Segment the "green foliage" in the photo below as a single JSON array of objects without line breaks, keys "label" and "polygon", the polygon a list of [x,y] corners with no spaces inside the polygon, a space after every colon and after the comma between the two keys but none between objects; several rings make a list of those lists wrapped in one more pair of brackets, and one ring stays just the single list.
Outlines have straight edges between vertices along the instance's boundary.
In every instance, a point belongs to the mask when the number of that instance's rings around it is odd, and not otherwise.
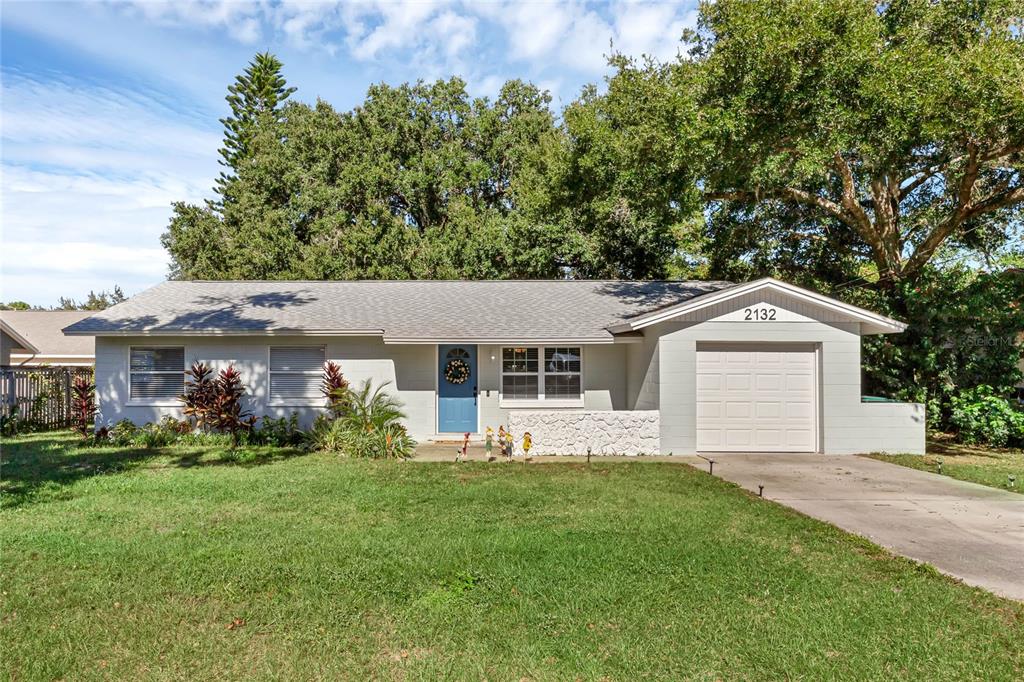
[{"label": "green foliage", "polygon": [[[586,157],[585,143],[569,146],[556,126],[547,94],[522,81],[508,81],[494,100],[470,97],[461,79],[370,88],[364,102],[350,112],[339,112],[321,100],[314,106],[290,102],[254,126],[246,145],[246,162],[218,186],[218,199],[203,207],[178,203],[162,242],[172,256],[172,275],[183,278],[308,279],[511,278],[614,276],[660,276],[673,252],[672,225],[663,223],[665,190],[641,188],[655,174],[633,175],[616,183],[596,183],[593,193],[613,185],[618,193],[612,200],[595,195],[593,205],[575,205],[587,179],[585,166],[599,159]],[[583,138],[588,114],[576,117]],[[619,163],[623,167],[643,155],[634,152]],[[624,117],[628,106],[624,96],[618,107]],[[672,135],[665,135],[658,152],[667,147]]]},{"label": "green foliage", "polygon": [[893,292],[851,288],[833,293],[853,303],[897,317],[909,323],[908,330],[898,334],[863,337],[863,359],[866,393],[926,403],[931,427],[948,423],[952,398],[964,389],[984,384],[993,386],[1000,394],[1008,395],[1022,378],[1018,366],[1022,350],[1018,339],[1024,328],[1021,304],[1024,299],[1024,273],[1007,271],[987,275],[962,266],[925,270],[914,285],[903,283]]},{"label": "green foliage", "polygon": [[0,310],[24,311],[33,309],[33,306],[23,301],[11,301],[6,303],[0,303]]},{"label": "green foliage", "polygon": [[952,409],[951,422],[958,430],[960,439],[967,444],[983,443],[999,447],[1024,444],[1024,411],[1014,406],[1009,400],[997,394],[991,386],[981,385],[971,389],[967,389],[952,397]]},{"label": "green foliage", "polygon": [[0,414],[0,436],[9,437],[17,435],[19,428],[19,406],[16,404],[10,406],[6,414]]},{"label": "green foliage", "polygon": [[[146,449],[167,447],[175,444],[192,435],[193,431],[191,423],[186,420],[180,420],[168,415],[156,423],[147,423],[141,427],[136,425],[130,419],[122,419],[107,431],[107,439],[111,444],[121,447],[133,447]],[[96,444],[101,445],[102,441],[98,439]]]},{"label": "green foliage", "polygon": [[352,457],[379,459],[406,458],[412,455],[415,447],[415,441],[410,437],[401,421],[405,417],[398,400],[385,391],[390,382],[384,382],[376,387],[368,379],[356,389],[350,389],[347,401],[348,409],[338,417],[321,416],[315,422],[310,435],[310,443],[314,449],[342,453]]},{"label": "green foliage", "polygon": [[[251,150],[250,146],[258,125],[275,122],[281,105],[296,89],[288,86],[281,72],[283,65],[273,54],[265,52],[256,54],[243,73],[237,76],[235,83],[228,87],[229,94],[225,97],[233,113],[220,121],[224,128],[224,145],[219,151],[222,158],[221,163],[236,173],[242,161],[248,157]],[[230,179],[226,176],[222,176],[222,183]]]},{"label": "green foliage", "polygon": [[799,239],[848,245],[842,250],[868,259],[883,283],[915,279],[944,244],[979,249],[1006,240],[1006,228],[1020,218],[1024,192],[1024,90],[1024,44],[1019,1],[937,2],[917,0],[883,3],[866,0],[752,2],[725,0],[702,5],[698,32],[690,59],[679,60],[680,81],[692,92],[703,123],[694,161],[702,166],[696,172],[709,200],[741,203],[739,216],[730,206],[718,214],[742,222],[756,221],[764,203],[778,221],[768,226],[768,246]]},{"label": "green foliage", "polygon": [[101,291],[97,294],[91,289],[85,301],[81,302],[76,301],[72,298],[68,298],[60,297],[59,302],[55,309],[64,310],[74,310],[97,311],[104,310],[112,306],[126,301],[127,297],[119,286],[115,286],[111,292]]},{"label": "green foliage", "polygon": [[247,444],[256,445],[267,445],[277,447],[294,447],[301,446],[305,441],[305,434],[299,427],[297,412],[292,412],[289,417],[273,418],[266,415],[261,418],[258,429],[253,429],[246,440]]}]

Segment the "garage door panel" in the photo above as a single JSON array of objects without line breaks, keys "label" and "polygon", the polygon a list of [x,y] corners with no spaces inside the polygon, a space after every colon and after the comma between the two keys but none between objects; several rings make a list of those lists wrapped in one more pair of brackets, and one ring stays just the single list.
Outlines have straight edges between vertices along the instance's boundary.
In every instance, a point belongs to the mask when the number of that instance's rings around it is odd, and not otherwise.
[{"label": "garage door panel", "polygon": [[697,403],[697,417],[700,419],[717,419],[722,417],[722,403],[718,401],[702,401]]},{"label": "garage door panel", "polygon": [[813,432],[809,430],[790,429],[786,431],[786,441],[787,449],[793,449],[793,451],[800,451],[813,449]]},{"label": "garage door panel", "polygon": [[737,392],[741,391],[745,392],[750,390],[751,386],[751,375],[746,373],[742,374],[730,373],[726,375],[725,386],[726,390],[732,392]]},{"label": "garage door panel", "polygon": [[786,374],[784,378],[785,382],[786,391],[792,393],[796,392],[809,393],[813,390],[813,377],[810,375]]},{"label": "garage door panel", "polygon": [[813,349],[800,350],[790,347],[783,350],[737,350],[699,349],[697,355],[697,449],[705,451],[784,451],[816,451],[816,357]]},{"label": "garage door panel", "polygon": [[785,403],[785,418],[788,420],[794,420],[802,422],[807,422],[812,418],[814,413],[813,404],[810,402],[796,402],[790,401]]},{"label": "garage door panel", "polygon": [[704,374],[698,373],[696,382],[698,392],[705,391],[719,391],[722,387],[722,376],[718,374]]},{"label": "garage door panel", "polygon": [[753,444],[752,432],[748,429],[726,429],[725,445],[732,447],[743,448],[748,448]]},{"label": "garage door panel", "polygon": [[783,386],[784,375],[776,373],[769,374],[767,373],[759,373],[754,376],[756,390],[760,392],[771,391],[780,391]]},{"label": "garage door panel", "polygon": [[726,404],[725,416],[729,419],[750,419],[752,415],[751,412],[751,403],[747,402],[728,401]]}]

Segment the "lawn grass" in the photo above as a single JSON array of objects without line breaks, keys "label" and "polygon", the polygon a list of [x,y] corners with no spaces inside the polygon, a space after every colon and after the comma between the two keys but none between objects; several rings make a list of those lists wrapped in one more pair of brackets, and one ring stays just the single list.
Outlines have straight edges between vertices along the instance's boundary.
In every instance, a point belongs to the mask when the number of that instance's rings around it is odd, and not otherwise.
[{"label": "lawn grass", "polygon": [[351,461],[325,454],[248,450],[231,457],[218,450],[152,452],[76,449],[66,436],[26,436],[3,444],[3,510],[0,514],[3,668],[10,679],[260,679],[841,679],[1016,680],[1024,676],[1024,606],[964,585],[686,466],[667,462],[521,465]]},{"label": "lawn grass", "polygon": [[[1024,494],[1024,450],[1009,448],[997,448],[982,446],[972,446],[954,443],[948,438],[932,438],[928,441],[925,455],[914,455],[904,454],[890,455],[874,453],[866,456],[876,459],[912,468],[938,473],[938,463],[942,463],[942,474],[953,478]],[[1008,479],[1011,475],[1015,477],[1015,485],[1011,488]]]}]

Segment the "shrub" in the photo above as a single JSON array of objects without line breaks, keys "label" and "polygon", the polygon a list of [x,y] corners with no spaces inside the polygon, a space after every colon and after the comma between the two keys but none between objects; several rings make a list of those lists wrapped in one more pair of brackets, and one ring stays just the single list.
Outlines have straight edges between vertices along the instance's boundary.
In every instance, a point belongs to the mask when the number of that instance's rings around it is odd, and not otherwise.
[{"label": "shrub", "polygon": [[352,457],[383,458],[403,458],[411,456],[415,447],[415,441],[410,437],[401,421],[405,416],[398,401],[384,390],[388,381],[374,388],[371,381],[366,381],[356,390],[349,389],[346,399],[347,409],[342,415],[334,418],[323,416],[318,418],[310,435],[311,446],[316,449],[340,452]]},{"label": "shrub", "polygon": [[96,410],[95,399],[95,384],[84,376],[77,376],[73,379],[71,402],[71,421],[72,429],[78,433],[85,439],[94,431]]},{"label": "shrub", "polygon": [[203,363],[197,361],[185,374],[191,378],[183,395],[179,396],[179,401],[183,403],[183,412],[187,418],[195,420],[195,425],[205,432],[211,429],[230,434],[234,446],[238,445],[241,434],[252,430],[256,422],[255,417],[243,409],[242,403],[245,393],[240,374],[232,365],[220,372],[216,378],[211,378],[212,370]]},{"label": "shrub", "polygon": [[1021,444],[1024,440],[1024,414],[1005,398],[998,395],[991,386],[983,385],[963,392],[951,398],[952,409],[951,422],[958,430],[959,438],[967,444],[984,443],[996,446],[1005,446],[1009,444]]},{"label": "shrub", "polygon": [[249,441],[256,444],[263,444],[278,447],[293,447],[302,445],[305,439],[305,435],[298,426],[298,415],[295,411],[288,417],[273,418],[268,416],[261,417],[260,428],[253,431]]},{"label": "shrub", "polygon": [[242,408],[242,402],[245,392],[245,388],[241,381],[240,374],[232,365],[220,372],[215,382],[215,395],[213,411],[210,417],[212,426],[217,430],[231,434],[233,445],[237,446],[239,441],[239,433],[251,431],[256,423],[256,418]]},{"label": "shrub", "polygon": [[193,429],[192,424],[188,421],[175,419],[171,416],[166,416],[158,423],[148,423],[141,427],[137,426],[128,419],[122,419],[109,430],[109,440],[115,445],[125,447],[156,448],[169,446],[176,443],[192,433]]},{"label": "shrub", "polygon": [[212,374],[212,370],[202,362],[196,362],[185,373],[188,379],[185,392],[178,400],[183,403],[183,413],[186,417],[194,420],[197,427],[206,432],[211,425],[214,411],[216,395],[216,386]]},{"label": "shrub", "polygon": [[350,393],[349,382],[343,377],[340,366],[332,361],[325,362],[321,391],[328,401],[328,408],[334,417],[340,417],[346,412],[349,405]]},{"label": "shrub", "polygon": [[0,436],[9,437],[17,435],[19,424],[19,420],[18,413],[19,409],[17,403],[10,407],[9,413],[5,415],[0,415]]},{"label": "shrub", "polygon": [[138,433],[139,429],[130,419],[122,419],[113,426],[109,431],[109,438],[114,445],[125,447],[135,445],[134,439]]}]

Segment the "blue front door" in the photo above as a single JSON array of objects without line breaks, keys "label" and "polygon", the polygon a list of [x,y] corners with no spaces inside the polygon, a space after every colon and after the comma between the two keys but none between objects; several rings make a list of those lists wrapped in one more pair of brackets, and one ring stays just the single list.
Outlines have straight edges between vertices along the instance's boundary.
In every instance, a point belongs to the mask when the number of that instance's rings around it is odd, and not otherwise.
[{"label": "blue front door", "polygon": [[477,429],[477,389],[478,385],[477,366],[477,347],[473,345],[438,345],[438,432],[443,433],[475,433]]}]

